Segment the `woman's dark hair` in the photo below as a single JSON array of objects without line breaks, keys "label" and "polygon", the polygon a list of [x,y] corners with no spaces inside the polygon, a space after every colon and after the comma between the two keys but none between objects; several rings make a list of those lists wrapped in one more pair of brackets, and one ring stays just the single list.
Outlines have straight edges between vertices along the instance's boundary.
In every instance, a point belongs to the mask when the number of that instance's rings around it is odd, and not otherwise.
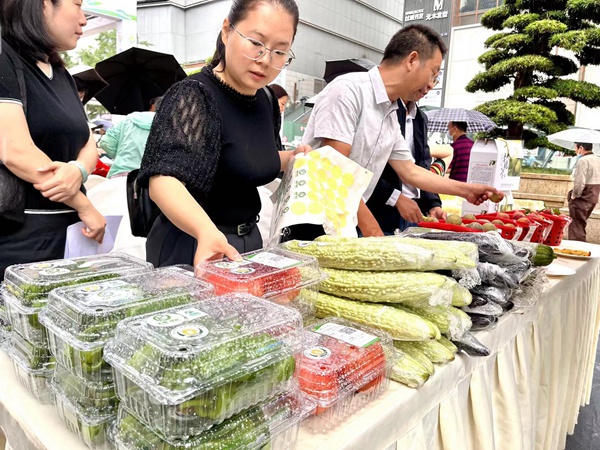
[{"label": "woman's dark hair", "polygon": [[401,29],[391,38],[384,51],[382,62],[388,62],[394,64],[401,61],[407,57],[411,52],[416,51],[419,55],[422,61],[431,59],[436,49],[440,49],[442,56],[446,56],[447,48],[440,35],[434,30],[424,25],[417,24],[405,27]]},{"label": "woman's dark hair", "polygon": [[[64,62],[57,51],[48,33],[43,12],[43,0],[0,0],[0,20],[1,36],[20,54],[28,60],[48,62],[54,66],[64,66]],[[64,0],[50,0],[55,7]]]},{"label": "woman's dark hair", "polygon": [[289,95],[285,89],[281,86],[277,84],[271,84],[270,86],[272,89],[277,99],[281,99],[283,97],[289,97]]},{"label": "woman's dark hair", "polygon": [[[299,20],[299,12],[295,0],[233,0],[231,8],[227,17],[230,24],[235,25],[246,18],[250,11],[262,4],[266,4],[279,7],[283,9],[292,16],[294,24],[294,38],[296,34]],[[221,64],[224,70],[226,64],[225,58],[226,48],[222,40],[222,32],[220,32],[216,41],[216,50],[212,58],[210,65],[214,68]]]}]

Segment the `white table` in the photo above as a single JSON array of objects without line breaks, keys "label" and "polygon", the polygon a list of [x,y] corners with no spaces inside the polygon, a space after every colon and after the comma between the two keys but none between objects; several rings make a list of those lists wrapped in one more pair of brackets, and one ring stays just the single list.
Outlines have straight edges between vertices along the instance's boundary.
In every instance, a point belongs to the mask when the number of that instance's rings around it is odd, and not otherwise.
[{"label": "white table", "polygon": [[[577,270],[577,275],[552,279],[540,302],[524,315],[510,314],[502,318],[495,329],[477,334],[478,339],[492,350],[492,354],[485,358],[473,358],[462,355],[448,365],[437,368],[434,376],[418,391],[394,382],[383,396],[354,415],[330,433],[322,435],[301,428],[297,449],[344,449],[371,450],[395,448],[402,450],[500,450],[563,449],[567,433],[573,431],[580,406],[589,402],[600,320],[600,258],[585,260],[560,258],[560,263]],[[83,450],[88,448],[64,427],[51,406],[42,406],[20,386],[14,375],[8,355],[0,351],[0,425],[5,431],[9,443],[14,450],[44,449],[51,450]],[[600,253],[600,246],[587,245],[594,251]]]}]

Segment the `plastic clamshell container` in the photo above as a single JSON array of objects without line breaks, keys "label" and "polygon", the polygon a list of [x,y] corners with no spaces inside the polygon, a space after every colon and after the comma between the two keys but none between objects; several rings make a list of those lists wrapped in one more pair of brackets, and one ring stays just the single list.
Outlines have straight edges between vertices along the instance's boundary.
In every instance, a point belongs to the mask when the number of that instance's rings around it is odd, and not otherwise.
[{"label": "plastic clamshell container", "polygon": [[108,341],[105,351],[105,359],[113,366],[118,397],[125,406],[150,427],[168,439],[179,439],[198,434],[216,424],[268,398],[290,389],[294,379],[302,341],[302,321],[299,312],[247,294],[234,293],[183,307],[179,307],[122,321],[118,326],[115,338]]},{"label": "plastic clamshell container", "polygon": [[16,331],[31,343],[43,346],[48,346],[48,341],[45,327],[39,321],[39,313],[42,308],[35,308],[23,306],[20,301],[5,289],[0,290],[0,296],[5,303],[8,320]]},{"label": "plastic clamshell container", "polygon": [[151,264],[127,254],[114,252],[114,253],[67,259],[13,265],[8,267],[5,272],[5,287],[26,307],[41,307],[45,305],[48,293],[53,289],[61,286],[78,284],[112,278],[117,278],[129,274],[154,269]]},{"label": "plastic clamshell container", "polygon": [[31,343],[17,332],[13,331],[11,334],[10,345],[13,354],[26,364],[26,366],[32,369],[40,369],[53,368],[55,361],[47,345],[43,345]]},{"label": "plastic clamshell container", "polygon": [[161,449],[178,450],[193,450],[206,448],[213,450],[255,450],[267,448],[271,450],[292,450],[295,446],[301,421],[314,410],[315,403],[295,390],[278,396],[245,410],[204,432],[187,440],[167,441],[147,427],[121,405],[115,426],[111,432],[117,450]]},{"label": "plastic clamshell container", "polygon": [[276,303],[286,305],[299,310],[304,317],[314,316],[314,305],[318,291],[319,284],[325,275],[320,272],[317,259],[311,256],[298,254],[277,248],[269,248],[248,253],[242,254],[243,261],[232,261],[226,260],[205,263],[197,267],[197,271],[204,280],[214,285],[216,296],[233,292],[242,292],[268,299]]},{"label": "plastic clamshell container", "polygon": [[115,413],[119,402],[115,392],[114,382],[96,383],[92,383],[73,374],[66,368],[56,364],[56,368],[51,383],[53,387],[59,390],[73,403],[83,410],[86,415],[101,415]]},{"label": "plastic clamshell container", "polygon": [[111,380],[111,369],[103,360],[103,347],[107,339],[113,335],[120,320],[130,317],[161,310],[178,305],[186,305],[209,297],[213,287],[202,281],[170,269],[158,269],[152,271],[111,280],[66,287],[56,289],[50,294],[47,307],[40,314],[40,320],[46,326],[51,350],[59,363],[86,380],[97,382]]},{"label": "plastic clamshell container", "polygon": [[326,318],[305,329],[304,344],[299,380],[301,390],[318,403],[314,415],[306,420],[307,427],[316,432],[326,432],[337,425],[360,408],[380,395],[389,385],[388,377],[392,366],[393,344],[388,334],[338,318]]},{"label": "plastic clamshell container", "polygon": [[96,450],[112,450],[114,447],[108,438],[110,429],[116,417],[116,413],[93,415],[87,414],[67,397],[56,385],[52,385],[51,389],[54,396],[56,409],[60,418],[66,425],[69,430],[75,434],[90,448]]},{"label": "plastic clamshell container", "polygon": [[50,367],[43,369],[31,369],[20,359],[18,355],[13,354],[9,346],[7,350],[11,358],[15,374],[20,383],[38,400],[43,404],[53,404],[53,397],[50,386],[50,379],[54,371],[54,369]]}]

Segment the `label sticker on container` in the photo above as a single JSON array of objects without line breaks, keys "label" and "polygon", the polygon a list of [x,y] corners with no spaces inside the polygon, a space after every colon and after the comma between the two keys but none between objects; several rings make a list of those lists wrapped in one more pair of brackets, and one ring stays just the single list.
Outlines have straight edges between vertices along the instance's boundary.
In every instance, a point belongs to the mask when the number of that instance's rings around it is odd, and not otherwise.
[{"label": "label sticker on container", "polygon": [[86,295],[90,295],[94,293],[102,291],[113,288],[119,288],[127,286],[131,286],[131,284],[124,281],[118,280],[112,280],[110,281],[102,282],[102,283],[83,286],[77,289],[77,292]]},{"label": "label sticker on container", "polygon": [[75,261],[65,260],[58,260],[60,261],[46,262],[38,263],[31,266],[30,267],[37,270],[38,269],[47,269],[55,267],[67,266],[76,264],[76,262]]},{"label": "label sticker on container", "polygon": [[246,265],[251,264],[251,262],[247,261],[220,261],[222,262],[215,263],[214,266],[218,268],[225,269],[233,269]]},{"label": "label sticker on container", "polygon": [[98,285],[87,286],[82,289],[92,289],[86,292],[80,292],[80,294],[86,296],[79,301],[88,306],[117,306],[141,300],[145,298],[144,292],[138,286],[121,281],[115,281],[112,283],[105,283]]},{"label": "label sticker on container", "polygon": [[39,275],[46,276],[51,276],[51,277],[63,275],[71,272],[71,270],[66,268],[60,267],[55,267],[51,268],[42,270],[39,271]]},{"label": "label sticker on container", "polygon": [[254,268],[248,267],[239,267],[237,268],[231,269],[231,273],[238,274],[246,275],[254,273],[256,271]]},{"label": "label sticker on container", "polygon": [[177,313],[181,315],[187,319],[195,319],[195,318],[207,316],[205,312],[195,308],[187,308],[189,309],[182,310]]},{"label": "label sticker on container", "polygon": [[181,315],[177,314],[157,314],[152,316],[146,320],[149,325],[159,327],[168,327],[178,325],[184,322],[185,318]]},{"label": "label sticker on container", "polygon": [[262,252],[251,256],[247,257],[248,260],[274,268],[283,269],[300,265],[302,261],[297,260],[269,252]]},{"label": "label sticker on container", "polygon": [[199,339],[205,337],[209,333],[208,329],[202,326],[190,325],[183,325],[171,330],[170,335],[174,338],[182,340],[193,339]]},{"label": "label sticker on container", "polygon": [[332,355],[331,354],[331,350],[325,347],[319,346],[314,347],[308,348],[304,350],[304,356],[311,359],[323,359],[327,358]]},{"label": "label sticker on container", "polygon": [[380,338],[357,329],[334,323],[327,323],[313,328],[313,331],[321,334],[329,336],[355,346],[365,348],[379,341]]}]

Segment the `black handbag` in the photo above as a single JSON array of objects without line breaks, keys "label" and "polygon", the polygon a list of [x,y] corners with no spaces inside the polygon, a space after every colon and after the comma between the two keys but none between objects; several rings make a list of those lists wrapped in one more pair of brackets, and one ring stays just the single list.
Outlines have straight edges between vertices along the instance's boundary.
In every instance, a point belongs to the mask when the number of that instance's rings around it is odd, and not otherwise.
[{"label": "black handbag", "polygon": [[[6,166],[0,161],[0,228],[4,231],[12,231],[18,229],[24,222],[25,216],[26,188],[25,181],[19,178],[6,168]],[[3,39],[2,44],[3,49],[15,68],[17,76],[24,112],[26,115],[27,103],[26,90],[23,71],[23,66],[20,59]]]},{"label": "black handbag", "polygon": [[131,231],[133,236],[142,237],[147,237],[150,230],[154,222],[161,212],[157,205],[151,199],[149,195],[148,189],[140,187],[137,180],[139,168],[130,172],[127,176],[126,188],[127,202],[128,207]]}]

